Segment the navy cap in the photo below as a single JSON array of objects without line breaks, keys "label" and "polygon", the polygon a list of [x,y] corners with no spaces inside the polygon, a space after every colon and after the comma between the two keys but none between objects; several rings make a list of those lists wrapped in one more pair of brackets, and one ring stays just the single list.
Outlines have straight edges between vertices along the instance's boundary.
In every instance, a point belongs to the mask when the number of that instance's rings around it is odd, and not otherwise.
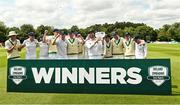
[{"label": "navy cap", "polygon": [[68,34],[63,33],[60,35],[65,36]]},{"label": "navy cap", "polygon": [[127,32],[126,31],[125,36],[130,36],[130,34],[131,33]]},{"label": "navy cap", "polygon": [[63,31],[61,31],[61,35],[67,35],[67,32]]},{"label": "navy cap", "polygon": [[68,34],[73,34],[73,32],[69,32]]},{"label": "navy cap", "polygon": [[59,29],[54,29],[53,32],[60,32]]},{"label": "navy cap", "polygon": [[75,35],[79,34],[77,33],[79,32],[74,32]]},{"label": "navy cap", "polygon": [[67,34],[71,34],[75,33],[71,30],[67,32],[69,33]]},{"label": "navy cap", "polygon": [[111,36],[109,35],[105,35],[105,38],[111,38]]},{"label": "navy cap", "polygon": [[140,39],[142,38],[138,35],[137,34],[134,38],[134,40]]},{"label": "navy cap", "polygon": [[112,34],[112,36],[114,36],[118,34],[118,33],[114,31],[110,34]]},{"label": "navy cap", "polygon": [[93,30],[89,30],[88,34],[89,33],[94,33],[94,31]]},{"label": "navy cap", "polygon": [[34,32],[30,32],[29,31],[28,36],[35,36],[35,33]]}]

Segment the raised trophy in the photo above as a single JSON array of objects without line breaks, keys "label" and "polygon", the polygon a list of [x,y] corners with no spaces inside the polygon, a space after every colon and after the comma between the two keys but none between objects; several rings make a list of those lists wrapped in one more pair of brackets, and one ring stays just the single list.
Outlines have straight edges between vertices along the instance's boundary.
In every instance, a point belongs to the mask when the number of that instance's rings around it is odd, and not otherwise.
[{"label": "raised trophy", "polygon": [[96,38],[101,39],[102,41],[103,38],[103,36],[104,38],[106,34],[104,33],[106,32],[96,32],[95,34]]}]

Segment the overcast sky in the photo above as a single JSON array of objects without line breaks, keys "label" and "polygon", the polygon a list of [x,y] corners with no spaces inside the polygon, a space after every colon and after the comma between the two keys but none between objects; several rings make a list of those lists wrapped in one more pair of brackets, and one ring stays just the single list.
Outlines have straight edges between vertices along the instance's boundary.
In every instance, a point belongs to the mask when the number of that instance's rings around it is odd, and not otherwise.
[{"label": "overcast sky", "polygon": [[31,24],[36,27],[42,24],[46,25],[50,25],[59,28],[69,28],[73,25],[76,25],[81,28],[89,26],[94,24],[113,23],[117,21],[121,22],[125,21],[136,22],[144,23],[153,27],[158,28],[165,24],[171,24],[175,22],[180,22],[180,0],[0,0],[0,21],[2,21],[8,26],[14,26],[18,27],[24,24]]}]

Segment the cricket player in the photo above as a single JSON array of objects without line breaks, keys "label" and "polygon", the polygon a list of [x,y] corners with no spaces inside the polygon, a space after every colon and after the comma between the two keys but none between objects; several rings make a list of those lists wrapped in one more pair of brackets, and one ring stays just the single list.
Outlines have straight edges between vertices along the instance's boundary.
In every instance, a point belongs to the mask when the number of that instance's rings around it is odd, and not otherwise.
[{"label": "cricket player", "polygon": [[57,47],[57,58],[60,59],[67,59],[68,58],[67,53],[67,49],[68,43],[66,39],[66,35],[63,33],[58,35],[57,35],[54,41],[53,40],[53,45],[56,45]]},{"label": "cricket player", "polygon": [[[57,46],[54,44],[53,43],[55,39],[60,33],[61,32],[57,29],[55,29],[54,28],[53,33],[55,35],[50,38],[46,38],[47,42],[48,40],[49,46],[49,59],[56,59],[57,57]],[[56,39],[56,41],[57,41],[57,40]]]},{"label": "cricket player", "polygon": [[135,43],[133,39],[127,31],[125,34],[125,37],[123,41],[123,44],[125,52],[124,53],[125,59],[135,59]]},{"label": "cricket player", "polygon": [[39,40],[35,39],[35,33],[33,32],[29,32],[28,35],[29,38],[25,40],[24,41],[21,47],[22,48],[26,47],[26,59],[36,59],[37,55],[36,54],[36,48],[38,45],[38,41]]},{"label": "cricket player", "polygon": [[49,44],[46,40],[46,38],[45,40],[47,33],[48,35],[48,31],[46,29],[44,34],[43,37],[40,38],[39,46],[40,50],[39,58],[42,59],[48,59],[49,58],[48,55],[49,48]]},{"label": "cricket player", "polygon": [[77,34],[76,36],[76,40],[77,39],[79,43],[78,44],[78,52],[79,50],[78,58],[80,59],[84,58],[84,53],[85,47],[84,46],[85,42],[83,36],[82,38],[81,34]]},{"label": "cricket player", "polygon": [[110,37],[111,39],[110,35],[106,35],[104,38],[103,44],[104,48],[103,50],[104,50],[103,56],[105,57],[103,58],[112,58],[112,47],[113,49],[112,44]]},{"label": "cricket player", "polygon": [[75,33],[74,32],[70,32],[69,34],[69,38],[67,40],[67,49],[68,59],[78,59],[79,49],[78,47],[79,43],[79,39],[78,41],[75,37]]},{"label": "cricket player", "polygon": [[145,41],[143,40],[138,36],[137,36],[134,38],[135,42],[135,55],[136,59],[145,59],[147,56],[147,45]]},{"label": "cricket player", "polygon": [[89,38],[87,39],[90,39],[86,41],[85,45],[87,49],[88,54],[88,58],[91,59],[102,59],[102,48],[103,50],[102,42],[101,38],[95,38],[94,32],[92,31],[90,31],[89,34]]},{"label": "cricket player", "polygon": [[5,48],[7,51],[7,59],[11,59],[20,58],[20,54],[19,53],[21,50],[20,46],[21,46],[20,42],[17,38],[17,33],[14,31],[10,31],[8,37],[9,35],[9,39],[6,41],[5,42]]},{"label": "cricket player", "polygon": [[79,46],[78,44],[79,49],[79,53],[82,53],[83,52],[83,48],[84,40],[82,36],[80,35],[82,34],[77,34],[76,37],[79,42]]},{"label": "cricket player", "polygon": [[124,54],[123,47],[124,49],[123,44],[123,38],[119,36],[116,32],[114,32],[112,33],[113,39],[111,40],[112,44],[112,50],[113,58],[116,59],[124,59]]},{"label": "cricket player", "polygon": [[86,45],[86,42],[91,39],[90,38],[89,36],[90,36],[89,32],[88,34],[84,41],[84,46],[83,57],[84,59],[88,59],[89,58],[88,55],[88,49]]}]

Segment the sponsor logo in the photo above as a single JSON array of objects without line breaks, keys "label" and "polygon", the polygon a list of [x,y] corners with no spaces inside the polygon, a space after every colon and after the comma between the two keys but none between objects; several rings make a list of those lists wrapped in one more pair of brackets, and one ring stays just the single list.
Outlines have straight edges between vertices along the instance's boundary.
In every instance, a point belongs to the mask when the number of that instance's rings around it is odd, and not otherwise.
[{"label": "sponsor logo", "polygon": [[169,71],[167,67],[163,66],[156,65],[158,66],[153,66],[149,67],[148,72],[149,77],[148,75],[147,78],[147,79],[152,81],[155,85],[160,86],[165,82],[165,81],[170,79],[169,75]]},{"label": "sponsor logo", "polygon": [[8,77],[10,80],[11,78],[13,82],[17,85],[19,85],[23,80],[27,79],[26,72],[26,68],[21,66],[15,66],[10,68],[10,73],[9,71],[10,75]]}]

